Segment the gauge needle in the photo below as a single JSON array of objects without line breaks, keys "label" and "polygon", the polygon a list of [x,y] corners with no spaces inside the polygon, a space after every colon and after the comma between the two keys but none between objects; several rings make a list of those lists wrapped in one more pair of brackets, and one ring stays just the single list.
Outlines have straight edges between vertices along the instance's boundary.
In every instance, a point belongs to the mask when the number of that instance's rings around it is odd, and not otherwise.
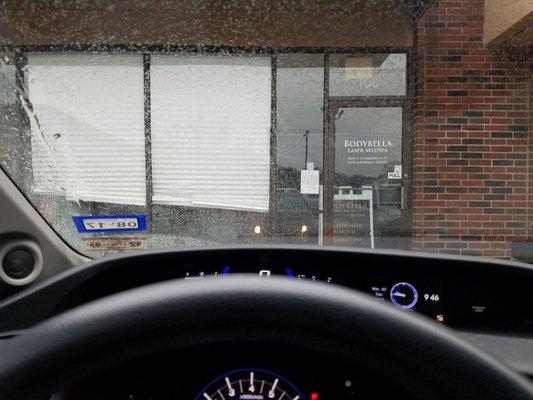
[{"label": "gauge needle", "polygon": [[228,389],[231,390],[232,390],[231,384],[228,377],[226,377],[225,380],[227,384]]}]

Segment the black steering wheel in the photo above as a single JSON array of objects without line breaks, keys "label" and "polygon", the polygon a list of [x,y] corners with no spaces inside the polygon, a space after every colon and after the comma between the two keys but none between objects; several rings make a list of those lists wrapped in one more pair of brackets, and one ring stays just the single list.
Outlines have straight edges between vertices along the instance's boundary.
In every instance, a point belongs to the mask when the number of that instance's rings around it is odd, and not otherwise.
[{"label": "black steering wheel", "polygon": [[198,281],[168,281],[127,291],[95,301],[59,315],[34,327],[0,347],[0,400],[28,398],[56,389],[117,363],[158,350],[184,348],[198,343],[219,345],[226,340],[280,341],[293,343],[312,352],[321,349],[359,363],[359,349],[371,349],[385,355],[390,362],[403,362],[414,366],[419,375],[435,384],[440,394],[430,398],[463,399],[533,399],[533,387],[523,378],[495,360],[458,339],[449,331],[411,313],[401,313],[362,294],[335,286],[272,277],[268,279],[246,276],[234,276]]}]

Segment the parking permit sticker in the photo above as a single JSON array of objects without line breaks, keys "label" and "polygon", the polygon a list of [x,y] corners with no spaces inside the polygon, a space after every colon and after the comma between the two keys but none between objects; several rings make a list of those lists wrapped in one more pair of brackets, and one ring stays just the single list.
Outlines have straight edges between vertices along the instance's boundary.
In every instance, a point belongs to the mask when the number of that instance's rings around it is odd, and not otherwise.
[{"label": "parking permit sticker", "polygon": [[83,238],[84,248],[89,251],[117,251],[138,250],[147,249],[147,237],[125,237],[115,236],[113,237],[105,237]]},{"label": "parking permit sticker", "polygon": [[124,215],[74,216],[72,218],[78,232],[83,233],[112,232],[118,232],[141,231],[146,230],[146,215],[134,214],[132,215]]}]

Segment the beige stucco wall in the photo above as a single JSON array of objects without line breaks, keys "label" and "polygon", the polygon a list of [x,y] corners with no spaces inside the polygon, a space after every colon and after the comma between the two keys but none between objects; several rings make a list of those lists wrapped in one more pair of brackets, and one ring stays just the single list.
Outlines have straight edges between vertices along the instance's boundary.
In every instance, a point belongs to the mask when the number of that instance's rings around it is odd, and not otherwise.
[{"label": "beige stucco wall", "polygon": [[333,46],[338,47],[377,46],[411,46],[413,34],[408,2],[401,0],[380,0],[371,2],[364,0],[270,0],[243,1],[239,0],[129,0],[113,1],[105,0],[53,1],[35,0],[31,2],[10,0],[0,3],[0,44],[174,44],[197,45],[260,46]]},{"label": "beige stucco wall", "polygon": [[533,0],[485,0],[485,14],[484,37],[485,43],[490,44],[501,44],[509,40],[516,35],[522,35],[524,30],[530,29],[533,22]]}]

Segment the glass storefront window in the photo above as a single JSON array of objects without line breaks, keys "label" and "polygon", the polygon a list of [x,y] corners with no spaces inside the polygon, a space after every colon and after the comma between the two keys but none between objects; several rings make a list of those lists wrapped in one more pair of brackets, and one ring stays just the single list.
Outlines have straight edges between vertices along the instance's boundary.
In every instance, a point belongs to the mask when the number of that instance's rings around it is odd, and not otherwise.
[{"label": "glass storefront window", "polygon": [[[86,238],[76,234],[69,215],[146,214],[149,230],[143,247],[186,246],[235,243],[284,243],[327,244],[367,247],[404,247],[398,235],[407,220],[404,201],[406,182],[402,173],[408,170],[403,149],[406,120],[406,54],[233,54],[227,53],[103,54],[28,52],[19,59],[22,87],[17,89],[14,53],[2,58],[2,105],[13,109],[5,123],[16,122],[20,130],[2,141],[16,147],[12,151],[25,155],[32,174],[22,174],[42,214],[78,248],[95,255]],[[354,209],[354,205],[367,204],[367,209]],[[114,107],[101,108],[113,101]],[[128,152],[124,140],[129,137]],[[1,134],[11,134],[8,127]],[[89,138],[99,137],[95,144]]]},{"label": "glass storefront window", "polygon": [[324,92],[324,55],[280,55],[277,59],[277,158],[278,172],[282,173],[286,169],[293,168],[298,171],[306,168],[306,163],[313,163],[317,169],[322,169],[323,112]]},{"label": "glass storefront window", "polygon": [[244,211],[267,212],[269,207],[269,189],[271,106],[271,61],[269,56],[171,55],[151,56],[151,115],[152,163],[154,190],[153,203],[200,208],[214,208]]},{"label": "glass storefront window", "polygon": [[317,239],[319,194],[301,194],[301,170],[316,170],[321,181],[323,168],[324,82],[324,54],[292,54],[277,56],[277,81],[276,90],[277,100],[276,171],[278,230],[283,237],[286,232],[304,228],[305,232],[311,243],[316,243]]},{"label": "glass storefront window", "polygon": [[[406,239],[397,235],[401,229],[402,209],[402,176],[402,159],[403,107],[362,107],[355,105],[350,107],[339,106],[335,112],[335,168],[334,221],[333,228],[334,244],[348,246],[394,248],[406,246]],[[372,204],[372,215],[367,209]]]},{"label": "glass storefront window", "polygon": [[329,60],[329,94],[327,142],[329,147],[325,152],[326,177],[325,188],[325,232],[327,244],[356,247],[409,248],[409,207],[406,201],[409,184],[410,160],[404,151],[409,130],[409,104],[407,98],[407,53],[383,54],[331,54]]},{"label": "glass storefront window", "polygon": [[153,194],[153,228],[158,241],[175,245],[188,245],[264,241],[268,231],[267,227],[270,197],[271,75],[271,58],[267,56],[200,54],[151,55],[151,126]]},{"label": "glass storefront window", "polygon": [[0,104],[3,106],[9,103],[10,104],[15,103],[15,98],[13,90],[16,86],[16,77],[15,56],[13,52],[0,52]]},{"label": "glass storefront window", "polygon": [[89,202],[109,203],[144,206],[145,202],[144,124],[143,107],[143,61],[141,55],[50,54],[50,53],[27,54],[26,81],[29,103],[24,106],[29,117],[32,135],[33,190],[38,193],[54,195],[64,194],[66,198]]},{"label": "glass storefront window", "polygon": [[21,148],[21,133],[24,129],[24,121],[17,95],[21,91],[17,89],[16,78],[15,52],[0,52],[0,142],[2,146],[7,151],[0,153],[0,165],[19,181],[23,181],[23,166],[19,159],[8,156],[15,153],[21,154],[24,148]]},{"label": "glass storefront window", "polygon": [[406,64],[407,58],[406,54],[332,54],[330,57],[330,80],[329,84],[330,90],[330,96],[336,97],[349,96],[406,96]]}]

